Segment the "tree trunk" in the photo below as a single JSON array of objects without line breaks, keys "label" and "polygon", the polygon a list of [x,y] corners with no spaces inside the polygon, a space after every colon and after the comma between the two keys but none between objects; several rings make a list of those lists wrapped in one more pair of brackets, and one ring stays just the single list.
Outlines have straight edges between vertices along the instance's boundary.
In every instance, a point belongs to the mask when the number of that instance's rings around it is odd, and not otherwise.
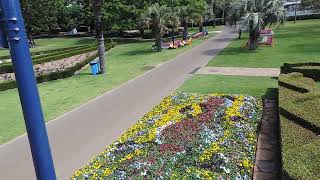
[{"label": "tree trunk", "polygon": [[222,16],[223,22],[225,25],[226,20],[225,22],[225,9],[223,7],[222,12]]},{"label": "tree trunk", "polygon": [[36,45],[33,38],[32,33],[33,32],[29,31],[29,47],[31,48],[35,48],[36,46]]},{"label": "tree trunk", "polygon": [[250,33],[249,42],[249,50],[256,50],[258,48],[259,42],[258,43],[260,34],[258,33]]},{"label": "tree trunk", "polygon": [[98,53],[99,57],[100,67],[101,74],[103,74],[106,72],[105,59],[105,55],[104,57],[105,51],[104,38],[103,34],[102,25],[102,17],[101,12],[102,4],[102,0],[94,0],[94,6],[96,23],[96,36],[98,43]]},{"label": "tree trunk", "polygon": [[199,32],[203,32],[203,22],[202,20],[199,24]]},{"label": "tree trunk", "polygon": [[175,42],[175,33],[174,35],[175,31],[174,33],[174,27],[172,27],[172,41],[174,46]]},{"label": "tree trunk", "polygon": [[146,31],[142,28],[138,31],[140,31],[140,34],[141,38],[144,38],[144,31]]},{"label": "tree trunk", "polygon": [[188,40],[188,24],[185,20],[182,24],[184,29],[183,32],[183,40]]},{"label": "tree trunk", "polygon": [[157,51],[160,52],[162,51],[162,46],[161,48],[162,41],[162,37],[161,30],[162,32],[161,28],[157,28],[156,33],[155,31],[156,42],[157,43],[155,43],[157,47]]},{"label": "tree trunk", "polygon": [[258,40],[250,40],[249,45],[249,50],[256,50],[258,47]]}]

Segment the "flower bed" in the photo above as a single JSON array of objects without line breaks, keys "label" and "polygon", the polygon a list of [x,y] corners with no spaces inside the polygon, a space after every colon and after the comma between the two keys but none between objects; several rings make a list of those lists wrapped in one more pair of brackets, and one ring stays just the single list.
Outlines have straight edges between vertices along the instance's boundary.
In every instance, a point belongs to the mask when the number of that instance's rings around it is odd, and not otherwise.
[{"label": "flower bed", "polygon": [[251,179],[252,175],[254,162],[257,139],[257,128],[261,119],[262,109],[261,102],[251,97],[223,95],[206,95],[179,93],[166,98],[150,112],[146,115],[103,152],[97,156],[86,166],[75,173],[72,178],[76,180],[81,179],[134,179],[138,178],[147,179],[209,179],[213,178],[234,179]]}]

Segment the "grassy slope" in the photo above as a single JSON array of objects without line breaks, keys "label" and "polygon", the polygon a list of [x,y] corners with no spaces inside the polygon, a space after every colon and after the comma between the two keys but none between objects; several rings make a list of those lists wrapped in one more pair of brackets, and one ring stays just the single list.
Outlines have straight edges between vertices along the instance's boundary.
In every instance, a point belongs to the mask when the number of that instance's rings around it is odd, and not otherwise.
[{"label": "grassy slope", "polygon": [[[165,50],[160,53],[152,52],[151,47],[152,43],[148,42],[144,43],[126,44],[119,45],[108,53],[106,57],[107,61],[107,74],[100,76],[92,76],[88,68],[80,74],[70,78],[39,84],[39,89],[43,106],[46,121],[47,120],[51,120],[64,113],[69,111],[90,100],[120,85],[137,76],[142,74],[156,65],[175,57],[179,54],[188,50],[204,41],[205,40],[194,40],[193,45],[175,50]],[[25,129],[18,97],[16,89],[12,90],[0,92],[0,144],[5,142],[25,132]]]},{"label": "grassy slope", "polygon": [[[255,52],[251,52],[241,46],[246,43],[246,37],[241,40],[236,40],[218,56],[215,60],[210,62],[207,66],[218,66],[241,67],[280,67],[283,63],[288,62],[300,62],[313,61],[320,62],[320,53],[319,49],[320,45],[320,20],[308,20],[304,21],[298,21],[296,25],[291,22],[287,22],[284,27],[281,27],[280,30],[275,30],[275,47],[273,48],[266,47],[260,48]],[[248,36],[245,33],[244,36]]]},{"label": "grassy slope", "polygon": [[[30,50],[33,52],[55,49],[68,47],[81,45],[83,44],[94,43],[96,39],[88,37],[89,38],[85,37],[83,38],[51,38],[39,39],[35,39],[35,40],[37,47]],[[9,51],[6,49],[1,49],[0,52],[0,56],[7,55],[9,54]]]},{"label": "grassy slope", "polygon": [[254,96],[259,97],[267,96],[268,97],[274,97],[274,90],[277,86],[277,79],[268,77],[256,77],[234,76],[212,75],[195,75],[181,87],[178,91],[186,92],[209,93],[213,93],[236,94],[242,94]]}]

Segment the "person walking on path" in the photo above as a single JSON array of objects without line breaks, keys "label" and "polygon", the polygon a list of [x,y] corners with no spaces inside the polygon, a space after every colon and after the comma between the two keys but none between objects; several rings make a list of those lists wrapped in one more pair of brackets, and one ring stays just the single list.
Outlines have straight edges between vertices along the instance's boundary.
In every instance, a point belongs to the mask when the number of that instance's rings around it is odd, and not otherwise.
[{"label": "person walking on path", "polygon": [[239,33],[238,31],[239,35],[239,39],[241,39],[242,31],[240,27],[239,29]]}]

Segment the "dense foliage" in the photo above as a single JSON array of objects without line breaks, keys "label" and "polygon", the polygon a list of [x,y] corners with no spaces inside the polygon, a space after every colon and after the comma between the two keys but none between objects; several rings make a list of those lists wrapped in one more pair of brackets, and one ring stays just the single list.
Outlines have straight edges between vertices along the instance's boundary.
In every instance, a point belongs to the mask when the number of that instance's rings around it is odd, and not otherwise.
[{"label": "dense foliage", "polygon": [[288,74],[281,74],[279,78],[279,99],[281,126],[282,157],[283,171],[283,179],[319,179],[320,152],[319,148],[320,142],[320,110],[319,106],[320,100],[320,87],[313,79],[319,79],[319,63],[300,63],[298,64],[285,64],[282,68],[282,73],[290,73]]},{"label": "dense foliage", "polygon": [[[161,6],[174,6],[176,10],[180,9],[179,18],[181,19],[181,23],[187,22],[189,23],[193,22],[198,23],[202,21],[204,17],[209,20],[214,18],[218,14],[227,7],[231,0],[163,0],[103,0],[102,16],[105,30],[113,30],[121,32],[125,30],[136,29],[140,28],[141,17],[146,10],[155,3],[157,3]],[[34,33],[43,32],[57,32],[63,30],[65,31],[75,27],[84,26],[88,26],[92,29],[94,29],[94,13],[92,0],[22,0],[21,2],[22,8],[26,23],[28,32]],[[207,8],[207,4],[213,8]]]}]

